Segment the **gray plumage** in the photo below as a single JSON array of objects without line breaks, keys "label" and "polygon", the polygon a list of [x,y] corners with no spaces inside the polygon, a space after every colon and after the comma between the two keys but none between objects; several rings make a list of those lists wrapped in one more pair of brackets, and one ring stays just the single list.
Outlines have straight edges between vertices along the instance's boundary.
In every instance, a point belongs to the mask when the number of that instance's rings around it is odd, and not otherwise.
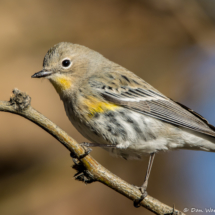
[{"label": "gray plumage", "polygon": [[[80,133],[91,141],[98,144],[105,145],[116,145],[114,149],[105,149],[124,158],[141,158],[143,154],[174,149],[190,149],[211,151],[215,151],[215,129],[201,116],[185,106],[175,102],[164,95],[130,71],[115,63],[110,61],[98,53],[83,46],[69,43],[59,43],[48,51],[43,62],[43,71],[38,76],[42,74],[48,78],[55,87],[64,103],[66,113],[70,120]],[[68,68],[62,66],[62,62],[66,59],[72,63]],[[110,108],[106,108],[104,104],[117,105],[116,109]],[[63,84],[65,80],[69,87],[65,87]],[[71,85],[67,83],[69,79],[71,83]],[[97,101],[98,107],[94,107]]]}]

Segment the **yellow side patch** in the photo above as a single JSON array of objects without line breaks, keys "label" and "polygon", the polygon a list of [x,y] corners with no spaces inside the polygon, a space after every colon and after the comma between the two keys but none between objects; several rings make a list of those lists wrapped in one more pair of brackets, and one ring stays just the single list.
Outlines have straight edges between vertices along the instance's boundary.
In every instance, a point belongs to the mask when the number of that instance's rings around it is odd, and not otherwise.
[{"label": "yellow side patch", "polygon": [[53,85],[57,92],[60,93],[65,90],[69,89],[71,87],[72,83],[71,79],[63,75],[59,76],[57,76],[52,79],[50,79],[50,81]]},{"label": "yellow side patch", "polygon": [[119,106],[111,103],[106,102],[102,102],[97,99],[96,99],[92,97],[88,98],[89,99],[84,100],[85,105],[88,107],[88,112],[89,112],[88,116],[91,117],[92,117],[97,113],[103,113],[107,111],[112,111],[118,108],[119,108]]}]

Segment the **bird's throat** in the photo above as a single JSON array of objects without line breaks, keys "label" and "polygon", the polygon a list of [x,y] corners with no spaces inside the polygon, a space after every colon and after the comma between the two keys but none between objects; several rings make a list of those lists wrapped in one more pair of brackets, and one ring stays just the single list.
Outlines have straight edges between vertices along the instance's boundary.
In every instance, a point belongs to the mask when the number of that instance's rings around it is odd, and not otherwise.
[{"label": "bird's throat", "polygon": [[65,90],[67,90],[71,87],[72,83],[72,82],[71,78],[68,77],[64,75],[59,75],[61,76],[56,76],[50,79],[49,79],[52,84],[58,93],[58,94],[62,94]]}]

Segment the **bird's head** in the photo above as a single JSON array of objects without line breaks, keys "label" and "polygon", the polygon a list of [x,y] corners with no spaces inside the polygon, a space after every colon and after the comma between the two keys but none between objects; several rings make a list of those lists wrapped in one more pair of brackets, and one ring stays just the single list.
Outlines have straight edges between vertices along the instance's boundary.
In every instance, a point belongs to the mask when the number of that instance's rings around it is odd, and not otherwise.
[{"label": "bird's head", "polygon": [[98,59],[104,58],[100,54],[86,47],[79,45],[66,42],[62,42],[57,44],[48,50],[47,54],[45,55],[43,63],[43,69],[31,76],[34,78],[45,78],[49,79],[59,94],[60,94],[69,89],[82,77],[90,75],[94,71],[93,67],[95,68],[101,60]]}]

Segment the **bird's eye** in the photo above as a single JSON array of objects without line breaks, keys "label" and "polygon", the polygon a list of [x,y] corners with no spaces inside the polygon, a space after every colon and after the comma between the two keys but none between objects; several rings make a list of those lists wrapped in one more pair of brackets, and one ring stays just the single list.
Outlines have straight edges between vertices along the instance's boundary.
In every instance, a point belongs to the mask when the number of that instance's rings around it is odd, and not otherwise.
[{"label": "bird's eye", "polygon": [[69,67],[71,65],[71,61],[68,59],[66,59],[62,61],[62,66],[65,67]]}]

